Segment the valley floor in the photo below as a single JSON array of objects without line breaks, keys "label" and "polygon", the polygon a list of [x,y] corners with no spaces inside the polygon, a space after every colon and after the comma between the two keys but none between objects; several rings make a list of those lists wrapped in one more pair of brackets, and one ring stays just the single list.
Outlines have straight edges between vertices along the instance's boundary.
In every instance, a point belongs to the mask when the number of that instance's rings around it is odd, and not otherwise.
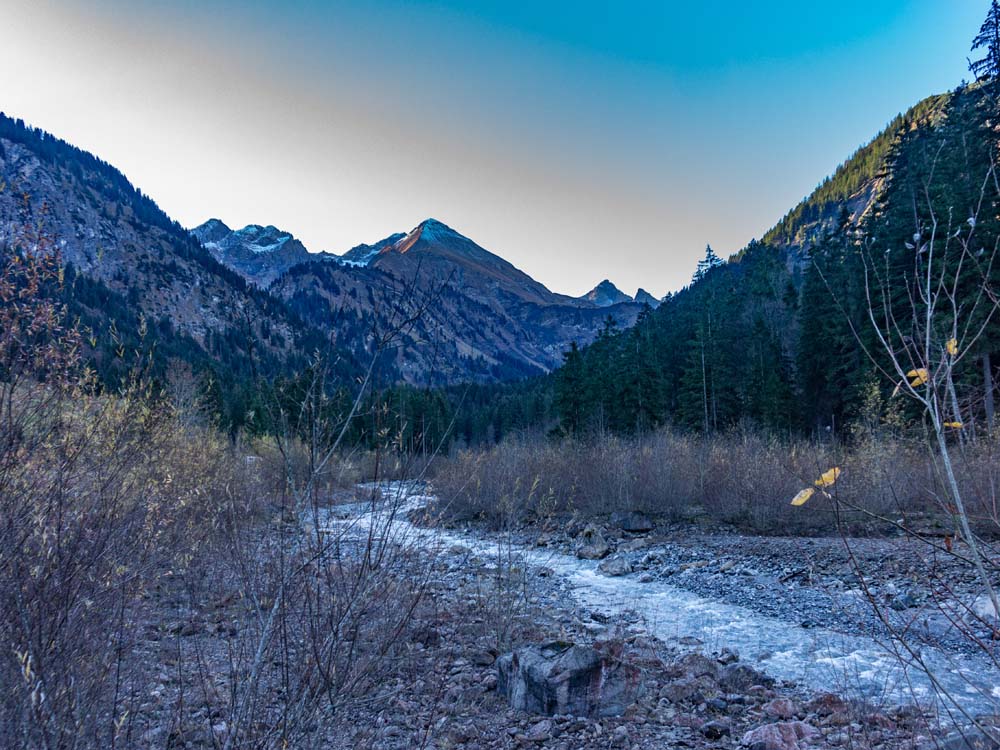
[{"label": "valley floor", "polygon": [[[868,658],[869,673],[894,660],[870,640],[885,633],[866,598],[870,595],[912,626],[921,611],[929,622],[928,600],[941,593],[927,590],[925,548],[901,539],[858,540],[751,537],[675,526],[642,535],[569,523],[556,530],[541,527],[500,534],[475,526],[444,531],[421,527],[428,517],[419,509],[409,515],[420,527],[414,540],[442,553],[435,559],[437,602],[446,603],[436,626],[442,644],[423,653],[430,674],[447,676],[438,692],[400,683],[401,694],[410,693],[401,715],[390,711],[371,716],[374,727],[361,733],[378,747],[409,747],[422,730],[428,746],[509,747],[539,743],[547,747],[789,747],[924,747],[936,714],[926,693],[916,692],[923,712],[899,688],[872,687],[873,676],[860,670]],[[588,644],[617,643],[645,675],[646,691],[624,717],[595,720],[530,716],[510,711],[503,696],[496,695],[495,655],[514,646],[556,639]],[[650,622],[649,600],[665,595],[659,583],[698,595],[683,605],[694,612],[694,620]],[[619,579],[615,565],[601,564],[597,577],[587,562],[575,567],[570,556],[594,532],[610,541],[609,561],[626,560],[631,571]],[[962,639],[928,632],[926,640],[944,647],[935,666],[975,674],[992,668],[978,660],[968,662]],[[821,676],[805,659],[796,660],[794,650],[824,649],[842,656],[842,674]],[[761,615],[753,652],[731,626],[746,611]],[[737,661],[756,678],[741,685],[726,684],[727,665]],[[768,643],[775,623],[798,643],[783,653],[767,653],[785,642]],[[857,565],[880,584],[858,594]],[[822,641],[830,634],[851,636],[836,645]],[[647,594],[636,594],[625,581],[650,587]],[[995,669],[983,678],[1000,678]],[[806,631],[805,639],[790,633]]]},{"label": "valley floor", "polygon": [[[859,596],[858,566],[872,582],[869,593],[893,613],[912,622],[931,614],[927,604],[942,593],[926,583],[929,563],[948,575],[947,563],[929,558],[923,546],[904,539],[853,539],[849,548],[837,538],[754,537],[674,525],[632,535],[609,524],[591,529],[574,522],[501,534],[481,527],[427,528],[420,496],[398,523],[400,543],[416,550],[428,576],[427,592],[404,633],[387,678],[367,697],[337,716],[316,721],[299,746],[341,748],[557,748],[754,748],[768,750],[819,748],[929,748],[933,711],[922,712],[899,696],[866,694],[845,670],[842,680],[818,684],[817,674],[805,674],[800,652],[768,654],[780,629],[799,643],[802,633],[839,632],[866,639],[881,632],[868,603]],[[227,735],[227,685],[233,643],[247,611],[236,592],[217,580],[198,586],[166,572],[161,585],[147,595],[148,624],[137,652],[149,666],[154,687],[142,705],[143,727],[136,727],[136,745],[145,747],[221,748]],[[622,717],[594,718],[535,716],[511,710],[497,688],[497,657],[512,648],[555,640],[569,641],[612,650],[642,673],[644,691]],[[602,574],[597,561],[578,561],[574,552],[596,531],[608,542],[608,560],[626,560],[631,571],[619,576]],[[667,589],[698,596],[670,600],[671,606],[691,610],[668,635],[662,622],[650,622],[647,605]],[[348,529],[347,535],[364,536],[370,527],[355,524],[365,511],[347,496],[323,514],[328,526]],[[740,635],[725,622],[746,612],[761,617]],[[934,642],[960,659],[963,643],[939,633]],[[952,579],[961,598],[973,593],[973,582]],[[183,702],[191,704],[182,723],[171,720]],[[793,648],[819,648],[818,641]]]}]

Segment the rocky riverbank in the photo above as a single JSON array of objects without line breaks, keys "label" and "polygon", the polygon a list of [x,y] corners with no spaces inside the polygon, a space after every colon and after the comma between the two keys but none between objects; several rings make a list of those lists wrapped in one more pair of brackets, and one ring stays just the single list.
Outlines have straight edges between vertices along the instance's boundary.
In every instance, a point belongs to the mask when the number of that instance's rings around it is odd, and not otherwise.
[{"label": "rocky riverbank", "polygon": [[[393,643],[391,662],[376,688],[336,709],[315,714],[308,727],[297,727],[297,747],[394,750],[408,748],[491,750],[501,748],[671,748],[783,750],[866,748],[930,750],[936,713],[894,700],[862,699],[846,685],[832,684],[822,689],[768,674],[767,660],[724,639],[702,640],[682,631],[665,637],[642,613],[641,598],[633,606],[612,606],[581,595],[580,581],[566,574],[568,561],[578,562],[612,589],[626,583],[663,589],[662,583],[787,619],[792,629],[806,620],[862,632],[871,623],[833,618],[835,594],[851,590],[857,580],[840,540],[761,538],[653,524],[641,518],[531,526],[500,534],[478,526],[441,532],[426,510],[412,508],[395,523],[412,569],[427,580],[424,595]],[[248,607],[234,579],[193,580],[166,571],[161,584],[147,595],[149,627],[136,646],[136,657],[147,664],[154,690],[143,700],[133,735],[136,747],[219,748],[228,739],[232,658],[247,627]],[[512,699],[509,653],[552,643],[598,655],[611,668],[602,674],[628,674],[629,690],[602,692],[613,700],[573,716],[557,702],[552,712]],[[854,549],[899,591],[918,576],[920,558],[899,540],[862,540]],[[327,523],[343,531],[341,551],[350,555],[352,534],[362,540],[370,528],[356,521],[365,510],[349,503],[329,510]],[[262,686],[261,700],[277,700],[284,689],[280,681]],[[964,744],[941,744],[949,750],[960,750]],[[760,633],[760,649],[772,634]],[[876,591],[892,593],[885,582]],[[901,554],[886,553],[892,544]]]},{"label": "rocky riverbank", "polygon": [[[980,580],[957,546],[948,554],[939,537],[921,538],[905,536],[854,538],[828,537],[792,537],[748,535],[731,528],[665,523],[635,513],[600,519],[549,519],[507,531],[516,544],[599,561],[599,571],[608,576],[632,576],[645,583],[663,582],[706,598],[735,605],[807,628],[822,627],[853,635],[884,638],[888,635],[886,621],[921,645],[931,645],[958,653],[982,655],[982,644],[995,640],[995,622],[989,615]],[[486,538],[495,532],[477,524],[463,524],[463,532]],[[987,547],[987,552],[1000,561],[1000,551]]]},{"label": "rocky riverbank", "polygon": [[[360,712],[355,719],[356,731],[345,746],[363,745],[378,748],[480,748],[542,747],[570,750],[574,748],[756,748],[760,750],[795,750],[799,748],[899,748],[920,746],[926,719],[912,708],[890,708],[850,702],[831,693],[810,693],[791,683],[779,683],[742,662],[737,654],[727,651],[702,653],[697,642],[689,639],[671,643],[651,636],[637,617],[611,623],[597,613],[578,610],[562,582],[543,567],[524,570],[498,568],[496,559],[475,554],[455,544],[436,560],[434,589],[435,615],[418,626],[420,637],[412,642],[413,670],[390,687],[396,695],[390,708]],[[534,715],[512,709],[498,688],[496,658],[509,647],[558,640],[615,652],[616,658],[642,676],[638,696],[620,716],[596,717]],[[488,605],[489,591],[498,585],[505,588],[504,576],[515,576],[525,597],[499,612]],[[496,643],[495,633],[508,632],[506,643]],[[513,618],[507,631],[496,619]]]}]

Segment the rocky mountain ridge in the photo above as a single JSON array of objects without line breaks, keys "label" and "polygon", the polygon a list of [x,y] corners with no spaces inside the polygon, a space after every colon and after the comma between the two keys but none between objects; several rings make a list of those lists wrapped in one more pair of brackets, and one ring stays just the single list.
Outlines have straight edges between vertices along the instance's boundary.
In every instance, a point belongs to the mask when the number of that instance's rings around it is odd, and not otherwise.
[{"label": "rocky mountain ridge", "polygon": [[356,247],[342,256],[310,252],[290,233],[269,225],[251,225],[235,231],[216,218],[186,232],[109,164],[25,123],[2,117],[0,131],[0,244],[17,244],[24,228],[41,231],[58,245],[74,284],[67,290],[75,316],[108,336],[108,352],[153,347],[165,372],[169,360],[186,361],[198,370],[211,369],[216,382],[269,373],[294,375],[313,352],[334,350],[342,369],[373,355],[375,339],[398,326],[398,335],[383,355],[382,379],[423,385],[504,380],[543,373],[557,367],[571,342],[588,343],[610,314],[620,326],[632,325],[642,307],[629,301],[605,309],[553,292],[499,256],[438,221],[428,219],[407,233],[396,233],[373,245]]}]

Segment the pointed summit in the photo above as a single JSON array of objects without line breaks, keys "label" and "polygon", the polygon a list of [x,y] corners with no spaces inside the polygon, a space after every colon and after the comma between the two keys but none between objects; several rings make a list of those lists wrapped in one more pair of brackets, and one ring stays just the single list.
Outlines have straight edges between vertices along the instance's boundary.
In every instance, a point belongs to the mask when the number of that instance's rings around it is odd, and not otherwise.
[{"label": "pointed summit", "polygon": [[400,240],[396,242],[393,249],[401,253],[408,252],[419,243],[427,245],[471,245],[478,248],[476,244],[444,223],[432,218],[428,218],[423,221]]},{"label": "pointed summit", "polygon": [[189,232],[203,245],[210,243],[218,243],[233,232],[224,222],[216,218],[211,218]]},{"label": "pointed summit", "polygon": [[609,280],[605,279],[589,292],[579,299],[590,302],[599,307],[606,307],[622,303],[634,301],[631,297],[620,290]]},{"label": "pointed summit", "polygon": [[661,301],[642,288],[639,288],[636,293],[634,299],[636,303],[649,305],[653,309],[658,307]]},{"label": "pointed summit", "polygon": [[[461,281],[467,294],[480,295],[481,300],[494,300],[498,290],[524,301],[548,305],[561,298],[501,257],[487,250],[472,240],[439,220],[427,218],[405,235],[395,235],[379,245],[368,247],[367,254],[376,247],[380,248],[367,259],[366,264],[395,274],[401,278],[413,278],[415,273],[432,275],[439,280]],[[342,256],[343,260],[350,261],[363,255],[351,250],[352,257]]]}]

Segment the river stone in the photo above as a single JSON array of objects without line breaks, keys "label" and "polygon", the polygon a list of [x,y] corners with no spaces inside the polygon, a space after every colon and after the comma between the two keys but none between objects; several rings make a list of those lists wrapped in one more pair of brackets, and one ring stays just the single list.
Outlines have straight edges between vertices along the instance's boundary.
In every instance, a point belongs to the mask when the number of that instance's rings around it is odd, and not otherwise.
[{"label": "river stone", "polygon": [[971,609],[976,617],[987,622],[996,621],[996,612],[994,608],[992,600],[988,594],[981,594],[973,603]]},{"label": "river stone", "polygon": [[646,514],[636,511],[617,513],[613,514],[611,519],[612,523],[628,533],[647,533],[655,527],[652,521]]},{"label": "river stone", "polygon": [[610,547],[604,538],[599,529],[591,525],[586,528],[583,533],[583,543],[576,551],[577,558],[595,560],[602,559],[608,555],[610,551]]},{"label": "river stone", "polygon": [[818,730],[808,724],[796,721],[794,722],[781,722],[765,725],[749,731],[742,736],[741,744],[751,750],[802,750],[809,746],[809,740],[818,734]]},{"label": "river stone", "polygon": [[599,564],[598,568],[605,576],[614,577],[626,575],[632,572],[632,565],[627,558],[619,557],[608,558]]},{"label": "river stone", "polygon": [[553,642],[542,645],[529,645],[497,659],[499,693],[506,696],[512,708],[540,715],[611,716],[621,715],[636,699],[640,686],[639,669],[605,657],[594,649],[563,642]]},{"label": "river stone", "polygon": [[759,685],[769,686],[774,684],[774,680],[762,673],[745,664],[736,663],[725,667],[719,678],[719,685],[728,693],[744,693],[751,687]]},{"label": "river stone", "polygon": [[718,720],[714,720],[703,725],[700,729],[701,734],[710,740],[717,741],[730,734],[731,729],[727,722]]},{"label": "river stone", "polygon": [[793,718],[797,712],[797,708],[793,702],[787,698],[775,698],[761,707],[764,713],[773,718],[788,720]]},{"label": "river stone", "polygon": [[[1000,746],[1000,738],[995,738],[974,730],[968,732],[952,734],[942,740],[936,742],[933,746],[936,750],[998,750]],[[925,750],[930,750],[931,744],[925,745]]]}]

